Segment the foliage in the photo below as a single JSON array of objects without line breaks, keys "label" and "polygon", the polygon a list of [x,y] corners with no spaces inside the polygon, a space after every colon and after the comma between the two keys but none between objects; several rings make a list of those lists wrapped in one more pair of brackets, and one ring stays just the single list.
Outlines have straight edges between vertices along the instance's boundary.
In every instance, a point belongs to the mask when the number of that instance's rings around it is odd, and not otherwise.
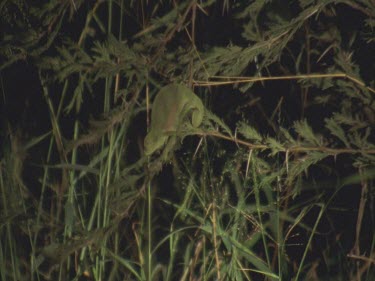
[{"label": "foliage", "polygon": [[[369,0],[229,1],[179,1],[69,0],[32,3],[24,0],[8,0],[0,3],[0,64],[3,107],[0,164],[0,280],[170,280],[373,280],[375,273],[375,227],[374,208],[375,148],[375,84],[374,43],[375,3]],[[143,140],[150,123],[150,106],[158,89],[172,82],[185,83],[204,101],[207,111],[201,127],[187,132],[176,132],[182,141],[149,157],[143,155]],[[11,97],[18,92],[27,92],[18,99]]]}]

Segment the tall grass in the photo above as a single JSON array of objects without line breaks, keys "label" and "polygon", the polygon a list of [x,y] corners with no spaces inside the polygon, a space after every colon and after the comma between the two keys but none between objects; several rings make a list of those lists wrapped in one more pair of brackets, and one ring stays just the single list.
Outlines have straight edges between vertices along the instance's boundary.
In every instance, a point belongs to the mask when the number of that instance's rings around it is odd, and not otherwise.
[{"label": "tall grass", "polygon": [[[374,86],[373,76],[365,74],[367,62],[352,56],[373,46],[372,23],[375,5],[362,1],[299,1],[284,9],[279,2],[254,1],[250,4],[213,1],[121,1],[54,1],[40,6],[22,1],[10,1],[0,6],[6,36],[2,37],[0,70],[5,74],[26,56],[35,68],[39,87],[31,94],[43,96],[43,120],[38,120],[42,133],[27,131],[29,119],[17,123],[4,114],[0,159],[0,280],[240,280],[373,280],[375,275],[374,194]],[[203,123],[198,129],[174,132],[175,143],[150,156],[143,154],[143,139],[149,127],[152,101],[159,88],[172,81],[188,84],[205,103],[206,111]],[[349,12],[366,32],[358,33],[337,21],[339,12]],[[12,80],[2,82],[4,113],[8,107]],[[25,32],[17,34],[11,29],[16,27]]]}]

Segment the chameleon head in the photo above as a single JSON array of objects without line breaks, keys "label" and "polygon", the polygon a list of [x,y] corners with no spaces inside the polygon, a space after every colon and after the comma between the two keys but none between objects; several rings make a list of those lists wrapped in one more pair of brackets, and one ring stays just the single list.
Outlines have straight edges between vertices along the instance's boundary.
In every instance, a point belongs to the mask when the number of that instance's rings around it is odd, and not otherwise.
[{"label": "chameleon head", "polygon": [[150,155],[163,146],[167,139],[167,137],[163,136],[160,135],[155,133],[151,130],[146,136],[144,140],[144,149],[145,155]]}]

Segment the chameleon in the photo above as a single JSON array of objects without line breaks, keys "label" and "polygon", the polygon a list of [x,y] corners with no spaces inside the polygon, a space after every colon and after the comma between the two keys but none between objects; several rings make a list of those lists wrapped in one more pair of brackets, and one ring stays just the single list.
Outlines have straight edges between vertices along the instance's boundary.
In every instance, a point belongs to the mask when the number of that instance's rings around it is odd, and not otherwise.
[{"label": "chameleon", "polygon": [[190,125],[195,128],[199,127],[202,122],[204,114],[204,106],[200,98],[191,90],[185,86],[177,83],[172,83],[160,89],[155,98],[152,107],[150,129],[144,140],[145,155],[150,155],[170,142],[174,143],[176,138],[170,134],[176,132],[187,122]]}]

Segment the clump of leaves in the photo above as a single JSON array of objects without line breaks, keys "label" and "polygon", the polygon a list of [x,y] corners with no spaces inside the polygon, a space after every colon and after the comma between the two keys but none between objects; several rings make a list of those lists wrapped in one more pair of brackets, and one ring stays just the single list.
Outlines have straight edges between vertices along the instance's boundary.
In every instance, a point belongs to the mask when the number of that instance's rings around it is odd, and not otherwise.
[{"label": "clump of leaves", "polygon": [[[84,277],[95,280],[285,280],[313,280],[330,279],[370,280],[375,274],[373,266],[374,236],[373,198],[375,149],[373,129],[375,121],[374,86],[374,67],[367,62],[373,57],[375,8],[371,1],[295,1],[291,2],[254,0],[250,3],[223,1],[158,1],[51,1],[47,4],[31,4],[24,1],[6,1],[0,5],[1,24],[4,31],[0,44],[1,70],[5,72],[24,63],[33,65],[41,87],[29,95],[42,95],[47,109],[42,120],[44,133],[21,138],[12,133],[2,135],[3,151],[0,155],[1,225],[0,275],[2,280],[77,280]],[[150,105],[159,88],[171,82],[186,83],[204,101],[207,112],[202,126],[186,137],[164,157],[143,155],[143,139],[150,123]],[[5,80],[3,92],[5,107],[11,93],[10,80]],[[356,25],[347,24],[347,15],[351,16]],[[18,124],[3,117],[4,123]],[[350,201],[343,195],[349,190]]]}]

